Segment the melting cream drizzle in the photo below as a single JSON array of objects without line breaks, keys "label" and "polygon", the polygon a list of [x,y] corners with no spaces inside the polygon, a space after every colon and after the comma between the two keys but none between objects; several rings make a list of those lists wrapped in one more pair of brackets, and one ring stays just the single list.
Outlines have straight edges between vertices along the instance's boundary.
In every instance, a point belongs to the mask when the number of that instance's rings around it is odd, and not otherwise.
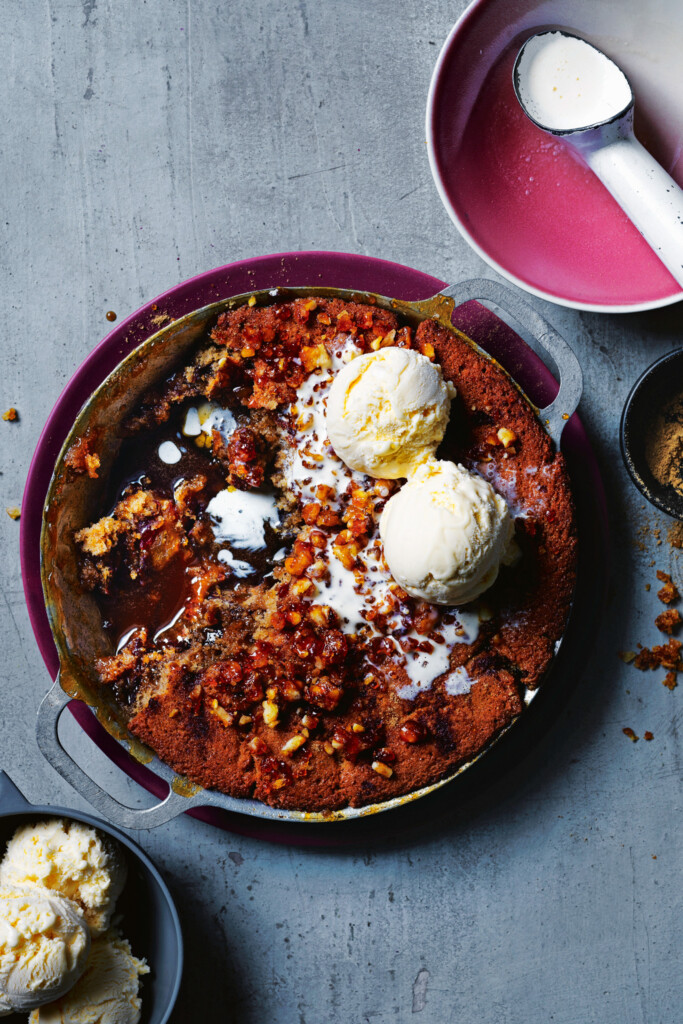
[{"label": "melting cream drizzle", "polygon": [[[478,635],[480,619],[478,609],[444,609],[442,619],[435,631],[443,642],[419,634],[413,629],[407,632],[402,622],[395,593],[397,585],[385,565],[375,516],[375,528],[367,545],[357,557],[359,571],[347,570],[329,548],[327,553],[328,581],[317,581],[316,603],[329,605],[339,615],[343,632],[355,633],[361,625],[368,626],[376,636],[392,636],[398,658],[412,682],[397,691],[400,698],[412,700],[422,691],[430,688],[435,679],[450,669],[450,648],[456,643],[472,643]],[[298,389],[296,402],[288,409],[295,425],[295,445],[286,458],[283,474],[288,485],[305,503],[316,499],[316,488],[322,484],[333,488],[336,494],[342,494],[351,482],[373,494],[375,481],[347,467],[333,452],[327,435],[325,413],[327,397],[336,372],[360,352],[350,337],[339,335],[329,368],[315,370]],[[365,616],[374,609],[388,614],[386,630],[381,632]],[[473,680],[458,675],[458,692],[468,692]],[[430,650],[403,650],[417,645],[430,646]],[[376,504],[383,500],[383,495],[376,494]]]}]

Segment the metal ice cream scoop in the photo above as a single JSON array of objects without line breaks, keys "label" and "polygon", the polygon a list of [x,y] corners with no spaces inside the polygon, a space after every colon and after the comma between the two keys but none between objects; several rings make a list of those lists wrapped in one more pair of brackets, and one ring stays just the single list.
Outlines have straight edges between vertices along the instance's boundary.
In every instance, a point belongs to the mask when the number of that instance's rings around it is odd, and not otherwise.
[{"label": "metal ice cream scoop", "polygon": [[513,83],[516,95],[525,113],[542,130],[565,139],[604,184],[679,284],[683,287],[683,190],[637,140],[633,130],[634,95],[628,79],[618,66],[596,47],[577,36],[559,31],[546,31],[530,37],[520,49],[513,68]]}]

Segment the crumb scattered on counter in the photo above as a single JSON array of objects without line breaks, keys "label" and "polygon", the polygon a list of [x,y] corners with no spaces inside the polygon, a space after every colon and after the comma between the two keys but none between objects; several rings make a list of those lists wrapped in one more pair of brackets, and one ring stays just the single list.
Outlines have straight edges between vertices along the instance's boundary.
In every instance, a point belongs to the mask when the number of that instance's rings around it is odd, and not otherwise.
[{"label": "crumb scattered on counter", "polygon": [[11,407],[2,414],[2,419],[5,421],[18,421],[19,417],[17,409],[15,407]]},{"label": "crumb scattered on counter", "polygon": [[678,609],[669,609],[657,616],[655,620],[655,624],[658,629],[665,634],[670,635],[679,627],[682,621],[681,615]]},{"label": "crumb scattered on counter", "polygon": [[657,570],[657,579],[664,584],[657,594],[660,601],[667,605],[679,599],[680,595],[678,589],[672,580],[670,575],[660,570]]},{"label": "crumb scattered on counter", "polygon": [[666,644],[655,645],[650,649],[641,647],[633,662],[634,666],[642,671],[663,667],[671,671],[677,672],[683,670],[683,664],[681,664],[680,652],[683,642],[670,638]]},{"label": "crumb scattered on counter", "polygon": [[9,517],[14,520],[18,520],[21,515],[21,511],[19,507],[7,507],[6,511]]},{"label": "crumb scattered on counter", "polygon": [[644,735],[644,739],[649,742],[653,740],[654,738],[654,734],[650,731],[645,731]]},{"label": "crumb scattered on counter", "polygon": [[635,733],[630,727],[626,727],[622,730],[625,736],[635,743],[640,739]]},{"label": "crumb scattered on counter", "polygon": [[[681,653],[683,642],[674,638],[672,634],[678,631],[683,621],[680,609],[668,607],[656,616],[654,622],[658,630],[670,637],[665,644],[654,645],[650,648],[644,647],[641,643],[636,644],[637,650],[619,651],[618,655],[625,664],[633,664],[640,672],[661,668],[667,669],[662,684],[672,692],[677,686],[678,673],[683,671],[683,660]],[[678,588],[668,573],[657,569],[656,575],[659,582],[663,584],[657,595],[660,601],[668,606],[681,598]]]}]

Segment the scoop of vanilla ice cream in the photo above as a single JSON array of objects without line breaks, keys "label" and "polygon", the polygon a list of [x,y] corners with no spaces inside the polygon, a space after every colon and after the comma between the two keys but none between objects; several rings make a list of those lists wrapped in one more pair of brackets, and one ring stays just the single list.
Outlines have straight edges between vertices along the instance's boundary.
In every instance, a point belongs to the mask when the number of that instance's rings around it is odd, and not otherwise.
[{"label": "scoop of vanilla ice cream", "polygon": [[393,479],[408,476],[423,459],[433,454],[443,438],[449,419],[451,398],[457,393],[451,382],[444,381],[440,367],[421,354],[409,349],[388,347],[353,359],[336,375],[328,397],[326,412],[327,432],[337,455],[351,468],[378,478]]},{"label": "scoop of vanilla ice cream", "polygon": [[411,595],[435,604],[462,605],[472,601],[492,585],[498,575],[500,564],[511,564],[519,554],[514,538],[514,523],[505,501],[488,482],[453,463],[428,459],[387,503],[380,519],[380,534],[383,542],[385,559],[394,578]]},{"label": "scoop of vanilla ice cream", "polygon": [[19,828],[8,844],[6,855],[0,866],[0,885],[12,886],[34,884],[56,891],[72,900],[80,906],[93,935],[100,934],[108,928],[118,898],[124,886],[127,874],[125,861],[117,844],[81,822],[55,818]]},{"label": "scoop of vanilla ice cream", "polygon": [[34,1010],[29,1019],[29,1024],[138,1024],[141,1013],[141,1000],[139,994],[140,976],[149,972],[149,968],[144,961],[133,956],[129,942],[115,933],[111,932],[93,941],[85,972],[73,988],[58,1001]]},{"label": "scoop of vanilla ice cream", "polygon": [[67,898],[45,889],[29,886],[25,888],[0,887],[0,1017],[15,1012],[27,1011],[58,998],[71,988],[85,969],[90,947],[90,932],[79,907]]}]

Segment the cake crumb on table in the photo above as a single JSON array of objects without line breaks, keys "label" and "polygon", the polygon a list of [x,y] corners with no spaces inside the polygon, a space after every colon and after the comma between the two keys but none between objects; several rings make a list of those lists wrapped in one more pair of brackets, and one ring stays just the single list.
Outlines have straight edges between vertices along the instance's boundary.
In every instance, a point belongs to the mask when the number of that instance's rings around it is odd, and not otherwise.
[{"label": "cake crumb on table", "polygon": [[680,625],[682,620],[680,612],[676,609],[669,609],[656,617],[655,622],[656,627],[662,632],[671,635]]},{"label": "cake crumb on table", "polygon": [[662,603],[669,604],[679,599],[680,595],[678,589],[672,580],[670,575],[660,570],[657,570],[657,579],[664,584],[657,594],[658,598]]},{"label": "cake crumb on table", "polygon": [[18,416],[18,412],[15,407],[11,407],[2,414],[2,419],[5,421],[17,421],[19,417]]},{"label": "cake crumb on table", "polygon": [[626,727],[621,730],[625,736],[635,743],[640,739],[635,733],[630,727]]}]

